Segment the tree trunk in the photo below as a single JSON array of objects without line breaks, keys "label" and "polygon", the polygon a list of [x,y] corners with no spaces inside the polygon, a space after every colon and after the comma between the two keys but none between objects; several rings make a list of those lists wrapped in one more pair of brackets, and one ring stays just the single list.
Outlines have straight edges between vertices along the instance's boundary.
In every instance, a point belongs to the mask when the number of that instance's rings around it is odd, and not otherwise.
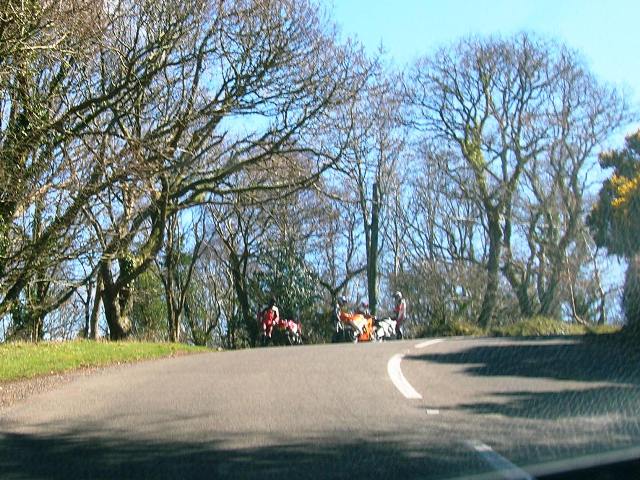
[{"label": "tree trunk", "polygon": [[509,247],[507,245],[507,257],[503,271],[517,298],[520,312],[525,317],[533,317],[533,309],[531,297],[528,290],[529,283],[526,279],[519,278],[518,274],[512,263]]},{"label": "tree trunk", "polygon": [[528,283],[524,281],[519,283],[517,287],[512,283],[517,297],[520,311],[521,315],[525,317],[533,317],[533,311],[531,299],[528,290]]},{"label": "tree trunk", "polygon": [[259,332],[257,323],[255,317],[251,313],[246,285],[241,267],[241,263],[240,260],[235,253],[230,253],[230,263],[234,287],[240,308],[241,314],[249,337],[250,345],[255,346]]},{"label": "tree trunk", "polygon": [[180,309],[176,301],[174,290],[175,290],[173,278],[174,272],[173,268],[175,267],[169,259],[174,255],[170,251],[167,255],[168,259],[166,264],[167,272],[166,277],[162,279],[165,291],[165,298],[167,314],[167,323],[169,335],[169,341],[175,343],[179,342],[179,325]]},{"label": "tree trunk", "polygon": [[44,338],[43,326],[44,324],[44,313],[26,306],[24,312],[24,322],[23,327],[24,332],[28,334],[30,342],[37,343]]},{"label": "tree trunk", "polygon": [[102,301],[102,278],[100,274],[98,274],[96,284],[96,288],[89,326],[88,338],[92,340],[98,340],[98,320],[100,305]]},{"label": "tree trunk", "polygon": [[533,308],[531,298],[529,294],[529,275],[527,270],[519,270],[514,263],[511,246],[512,229],[511,212],[511,205],[508,206],[505,216],[505,222],[503,239],[504,245],[504,263],[503,272],[515,293],[517,298],[521,315],[525,317],[533,317]]},{"label": "tree trunk", "polygon": [[46,301],[46,295],[51,283],[40,281],[35,286],[29,285],[25,290],[26,303],[24,309],[24,313],[25,321],[24,326],[28,329],[30,341],[36,343],[44,339],[44,318],[48,312],[42,308]]},{"label": "tree trunk", "polygon": [[85,320],[83,329],[82,336],[85,340],[89,338],[90,327],[91,313],[91,301],[93,290],[92,282],[90,280],[87,284],[87,289],[86,302],[83,298]]},{"label": "tree trunk", "polygon": [[36,343],[44,339],[44,330],[43,332],[44,324],[44,313],[38,312],[33,314],[32,320],[33,330],[33,335],[32,342]]},{"label": "tree trunk", "polygon": [[106,320],[109,328],[110,338],[112,340],[117,341],[126,339],[131,333],[131,323],[129,318],[127,309],[123,308],[119,293],[115,292],[111,289],[105,289],[103,292],[103,301]]},{"label": "tree trunk", "polygon": [[596,267],[596,279],[599,299],[598,310],[598,314],[597,325],[605,325],[607,320],[606,309],[606,292],[605,292],[601,282],[599,272]]},{"label": "tree trunk", "polygon": [[370,232],[370,244],[368,249],[367,268],[368,294],[369,308],[372,315],[376,315],[377,309],[377,275],[378,253],[379,225],[379,212],[380,208],[378,188],[378,184],[374,182],[372,194],[372,208]]},{"label": "tree trunk", "polygon": [[175,343],[180,342],[180,333],[181,313],[178,308],[173,307],[168,311],[169,321],[169,341]]},{"label": "tree trunk", "polygon": [[540,299],[540,307],[538,313],[543,316],[550,317],[558,317],[559,301],[557,294],[560,278],[559,272],[555,272],[555,267],[551,277],[547,282],[547,287]]},{"label": "tree trunk", "polygon": [[129,316],[132,304],[131,293],[129,288],[117,288],[113,281],[110,269],[110,262],[104,260],[99,270],[102,276],[103,286],[102,297],[104,308],[105,316],[109,329],[110,339],[116,341],[126,339],[131,333],[132,325]]},{"label": "tree trunk", "polygon": [[497,302],[497,294],[499,285],[500,261],[502,241],[502,233],[500,225],[498,212],[495,210],[488,215],[489,253],[487,267],[487,282],[482,305],[478,320],[479,325],[485,329],[489,328],[492,320]]}]

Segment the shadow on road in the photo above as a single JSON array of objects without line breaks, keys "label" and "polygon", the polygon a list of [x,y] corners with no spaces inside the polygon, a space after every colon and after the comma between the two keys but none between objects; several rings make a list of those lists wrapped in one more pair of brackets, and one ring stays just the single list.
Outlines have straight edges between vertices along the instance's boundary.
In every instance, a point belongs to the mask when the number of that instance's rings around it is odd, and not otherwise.
[{"label": "shadow on road", "polygon": [[298,443],[272,447],[226,450],[216,443],[150,442],[128,440],[124,438],[93,438],[76,433],[47,437],[24,434],[0,434],[0,479],[61,479],[80,478],[103,479],[139,479],[290,478],[303,479],[326,478],[436,478],[464,473],[470,466],[477,471],[487,471],[471,453],[462,448],[452,449],[445,446],[427,451],[388,441],[326,440],[315,443],[302,440]]},{"label": "shadow on road", "polygon": [[628,433],[633,438],[640,439],[640,350],[637,345],[618,335],[591,336],[544,339],[497,340],[493,343],[464,347],[458,351],[446,353],[428,353],[407,358],[408,361],[423,361],[444,364],[467,365],[464,369],[466,375],[492,377],[516,377],[548,379],[580,383],[568,385],[564,390],[549,391],[533,385],[531,390],[507,391],[496,391],[491,394],[493,401],[463,402],[452,409],[481,414],[495,414],[517,418],[557,420],[585,417],[606,417]]},{"label": "shadow on road", "polygon": [[512,376],[593,382],[598,381],[640,385],[640,348],[635,344],[618,335],[592,336],[557,338],[546,340],[537,340],[534,344],[529,340],[509,340],[508,344],[498,343],[491,345],[474,346],[450,353],[429,353],[408,357],[408,361],[424,361],[440,363],[469,365],[465,370],[468,374],[482,376]]},{"label": "shadow on road", "polygon": [[[640,419],[640,387],[612,386],[610,387],[598,387],[581,390],[568,390],[556,392],[538,392],[526,391],[493,393],[501,400],[494,402],[479,402],[460,405],[456,409],[469,411],[479,414],[497,414],[512,417],[553,420],[572,418],[602,416],[612,417],[619,416],[627,419],[632,418]],[[626,423],[634,428],[634,436],[640,439],[640,430],[637,425]]]}]

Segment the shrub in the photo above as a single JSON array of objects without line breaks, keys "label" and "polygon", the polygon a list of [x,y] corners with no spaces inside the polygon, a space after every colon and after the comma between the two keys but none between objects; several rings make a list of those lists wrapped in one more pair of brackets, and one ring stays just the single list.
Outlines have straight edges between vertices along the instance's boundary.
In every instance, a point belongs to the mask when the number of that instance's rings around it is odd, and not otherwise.
[{"label": "shrub", "polygon": [[547,317],[539,316],[521,320],[512,324],[500,327],[493,328],[490,333],[494,336],[503,337],[516,337],[564,335],[577,335],[586,333],[586,328],[582,326]]},{"label": "shrub", "polygon": [[438,337],[461,336],[481,336],[485,335],[485,331],[477,325],[461,319],[456,319],[445,322],[434,322],[427,324],[419,325],[415,331],[415,337]]},{"label": "shrub", "polygon": [[622,304],[626,319],[628,330],[636,332],[640,331],[640,255],[635,255],[629,262],[625,278],[625,282],[624,286]]}]

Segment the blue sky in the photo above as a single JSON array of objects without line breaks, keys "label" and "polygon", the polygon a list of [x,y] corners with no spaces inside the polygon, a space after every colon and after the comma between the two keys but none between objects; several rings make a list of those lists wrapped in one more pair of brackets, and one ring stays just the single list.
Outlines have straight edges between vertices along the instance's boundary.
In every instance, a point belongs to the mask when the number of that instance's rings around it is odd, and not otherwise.
[{"label": "blue sky", "polygon": [[325,0],[344,36],[357,37],[372,53],[382,44],[390,57],[401,66],[467,35],[476,34],[509,34],[526,31],[552,37],[581,52],[587,64],[599,79],[629,90],[636,105],[640,102],[640,34],[638,27],[640,20],[640,0],[489,0],[483,1],[461,0]]}]

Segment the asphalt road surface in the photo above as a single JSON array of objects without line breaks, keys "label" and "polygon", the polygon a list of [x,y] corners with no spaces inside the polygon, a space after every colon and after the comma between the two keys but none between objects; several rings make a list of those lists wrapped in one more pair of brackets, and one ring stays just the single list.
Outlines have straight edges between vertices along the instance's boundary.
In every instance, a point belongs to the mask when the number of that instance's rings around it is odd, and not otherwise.
[{"label": "asphalt road surface", "polygon": [[0,479],[317,478],[448,478],[467,475],[477,478],[523,478],[636,452],[640,444],[640,376],[638,348],[604,337],[537,340],[487,339],[422,340],[353,345],[349,344],[272,348],[205,354],[148,362],[105,370],[32,397],[6,411],[0,421]]}]

